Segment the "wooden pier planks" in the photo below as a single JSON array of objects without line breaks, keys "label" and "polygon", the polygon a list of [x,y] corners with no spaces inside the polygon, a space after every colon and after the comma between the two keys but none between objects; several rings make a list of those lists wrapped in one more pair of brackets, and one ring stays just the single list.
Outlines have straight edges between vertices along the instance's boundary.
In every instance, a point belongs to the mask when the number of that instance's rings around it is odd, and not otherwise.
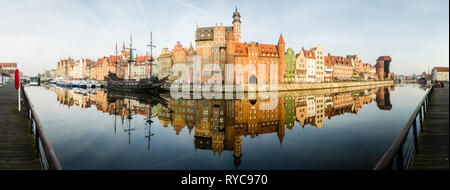
[{"label": "wooden pier planks", "polygon": [[22,105],[21,112],[18,112],[17,94],[18,90],[14,88],[14,80],[8,82],[5,86],[0,87],[0,170],[41,170],[41,163],[37,156],[37,152],[33,136],[30,132],[30,124],[27,118],[26,108]]},{"label": "wooden pier planks", "polygon": [[419,139],[418,148],[412,163],[411,170],[449,170],[449,123],[449,93],[448,82],[444,88],[434,88],[433,93],[431,96],[429,110],[426,114],[427,118],[424,122],[424,126]]}]

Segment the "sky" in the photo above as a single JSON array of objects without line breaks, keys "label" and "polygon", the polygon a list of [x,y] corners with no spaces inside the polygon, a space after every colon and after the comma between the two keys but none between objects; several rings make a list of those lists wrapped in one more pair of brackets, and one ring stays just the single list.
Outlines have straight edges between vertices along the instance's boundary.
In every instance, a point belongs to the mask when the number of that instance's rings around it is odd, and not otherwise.
[{"label": "sky", "polygon": [[392,57],[391,71],[397,74],[416,74],[428,71],[435,66],[449,66],[449,0],[289,0],[129,0],[125,1],[115,0],[1,0],[0,5],[0,62],[17,62],[20,70],[26,75],[35,75],[47,69],[55,69],[58,61],[70,57],[75,59],[84,58],[94,59],[115,54],[116,42],[121,49],[123,43],[129,46],[131,34],[138,54],[142,55],[149,51],[147,45],[152,31],[155,45],[154,55],[158,55],[164,47],[173,48],[178,40],[185,47],[194,42],[194,34],[196,26],[232,25],[232,15],[236,5],[241,14],[241,24],[242,42],[256,42],[270,44],[276,44],[282,33],[287,47],[292,47],[297,54],[302,47],[308,49],[319,44],[323,46],[325,53],[340,56],[356,54],[365,62],[373,65],[378,57],[388,55]]}]

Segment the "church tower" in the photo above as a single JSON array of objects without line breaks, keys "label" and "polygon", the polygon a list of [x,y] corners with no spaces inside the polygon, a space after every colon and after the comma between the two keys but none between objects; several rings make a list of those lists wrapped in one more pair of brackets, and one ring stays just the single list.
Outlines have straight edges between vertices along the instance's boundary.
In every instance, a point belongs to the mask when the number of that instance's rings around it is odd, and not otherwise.
[{"label": "church tower", "polygon": [[236,43],[240,43],[241,39],[241,26],[240,13],[238,12],[237,5],[235,11],[233,14],[233,32],[235,40]]}]

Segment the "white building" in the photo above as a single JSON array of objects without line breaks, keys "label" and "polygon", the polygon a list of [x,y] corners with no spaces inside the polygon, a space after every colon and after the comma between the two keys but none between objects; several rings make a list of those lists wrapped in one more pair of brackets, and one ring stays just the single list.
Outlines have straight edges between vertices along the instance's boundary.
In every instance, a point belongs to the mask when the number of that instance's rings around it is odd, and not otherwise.
[{"label": "white building", "polygon": [[316,72],[315,78],[315,82],[323,82],[324,80],[324,71],[325,67],[324,62],[324,54],[323,49],[321,45],[318,45],[311,50],[315,58],[315,62],[316,68],[315,72]]},{"label": "white building", "polygon": [[83,79],[87,78],[87,74],[86,72],[88,63],[89,65],[91,61],[88,59],[80,59],[76,61],[70,74],[71,78],[76,79]]},{"label": "white building", "polygon": [[307,64],[306,77],[306,82],[316,82],[316,62],[315,57],[312,51],[310,50],[305,50],[306,60]]},{"label": "white building", "polygon": [[432,70],[432,80],[435,81],[449,81],[449,67],[434,67]]}]

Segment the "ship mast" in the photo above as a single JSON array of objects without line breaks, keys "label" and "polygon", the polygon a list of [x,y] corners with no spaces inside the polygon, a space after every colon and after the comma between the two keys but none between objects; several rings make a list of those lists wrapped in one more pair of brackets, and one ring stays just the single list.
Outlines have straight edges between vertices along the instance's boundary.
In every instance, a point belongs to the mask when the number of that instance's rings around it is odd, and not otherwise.
[{"label": "ship mast", "polygon": [[133,54],[133,50],[136,50],[132,48],[132,36],[130,36],[130,48],[125,48],[130,50],[129,54],[129,58],[128,63],[129,63],[128,68],[129,66],[129,70],[128,74],[129,74],[128,78],[131,79],[131,68],[133,61],[134,63]]},{"label": "ship mast", "polygon": [[115,61],[115,72],[116,76],[118,76],[117,69],[117,63],[118,65],[117,56],[118,52],[117,51],[117,43],[116,41],[115,50],[115,59],[114,57]]},{"label": "ship mast", "polygon": [[149,44],[146,45],[149,47],[150,51],[150,58],[149,56],[148,60],[150,63],[150,75],[152,79],[153,76],[153,70],[152,72],[153,66],[153,60],[154,62],[153,58],[152,51],[154,47],[155,47],[157,46],[153,45],[152,34],[152,32],[150,32],[150,40]]}]

